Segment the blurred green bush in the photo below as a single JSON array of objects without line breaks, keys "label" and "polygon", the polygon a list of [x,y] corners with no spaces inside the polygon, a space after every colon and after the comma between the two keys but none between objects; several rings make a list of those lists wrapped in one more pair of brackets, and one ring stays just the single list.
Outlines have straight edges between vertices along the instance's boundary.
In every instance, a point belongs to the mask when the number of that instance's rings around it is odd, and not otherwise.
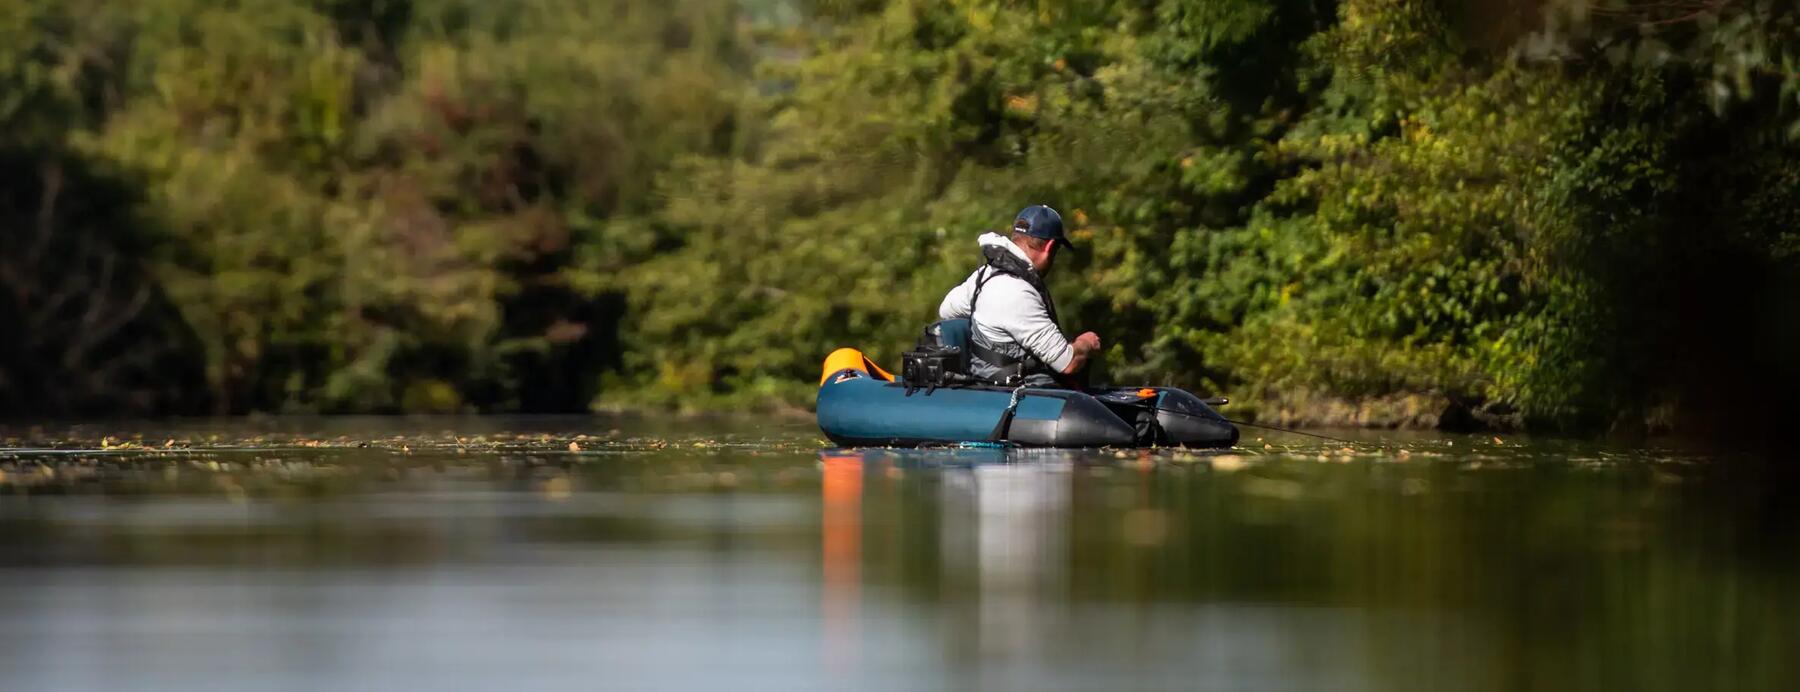
[{"label": "blurred green bush", "polygon": [[[1234,395],[1262,420],[1637,429],[1738,396],[1780,363],[1800,216],[1795,11],[1781,4],[1581,3],[1440,3],[1421,0],[847,1],[635,2],[415,0],[120,3],[22,0],[0,9],[0,165],[16,185],[0,212],[10,250],[0,280],[37,289],[0,298],[0,321],[35,326],[26,345],[0,350],[0,409],[14,413],[476,410],[799,407],[809,404],[820,357],[846,344],[891,363],[978,257],[973,239],[1033,201],[1056,205],[1090,254],[1062,260],[1053,277],[1068,330],[1098,330],[1109,344],[1103,380],[1170,383]],[[113,368],[140,345],[161,355],[42,404],[57,375]],[[72,358],[63,346],[91,339],[79,311],[117,316],[119,335]],[[73,170],[106,209],[66,212],[81,186],[47,185],[50,170]],[[95,238],[78,251],[27,261],[49,232]],[[1755,338],[1775,351],[1740,358]]]}]

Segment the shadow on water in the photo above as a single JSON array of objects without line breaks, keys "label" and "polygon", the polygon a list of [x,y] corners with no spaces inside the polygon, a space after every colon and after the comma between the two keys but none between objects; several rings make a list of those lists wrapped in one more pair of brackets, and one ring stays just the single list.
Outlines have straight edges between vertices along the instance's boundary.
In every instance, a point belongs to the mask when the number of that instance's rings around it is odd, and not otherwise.
[{"label": "shadow on water", "polygon": [[1727,485],[1749,482],[1694,454],[1559,441],[1361,433],[1352,445],[1270,436],[1224,452],[824,448],[808,422],[552,419],[282,419],[0,430],[0,688],[11,689],[189,689],[200,680],[226,687],[372,689],[436,686],[715,688],[721,683],[785,689],[1794,689],[1800,617],[1796,536],[1761,534],[1759,514],[1716,501]]}]

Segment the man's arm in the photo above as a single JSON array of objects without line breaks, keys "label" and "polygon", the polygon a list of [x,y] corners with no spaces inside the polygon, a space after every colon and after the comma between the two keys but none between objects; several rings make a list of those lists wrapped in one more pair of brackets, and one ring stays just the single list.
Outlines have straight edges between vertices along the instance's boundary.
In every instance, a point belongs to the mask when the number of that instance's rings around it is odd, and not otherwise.
[{"label": "man's arm", "polygon": [[1072,374],[1084,367],[1091,355],[1100,350],[1101,344],[1098,335],[1090,331],[1079,335],[1071,345],[1074,355],[1067,367],[1060,371],[1064,374]]},{"label": "man's arm", "polygon": [[973,274],[971,278],[951,289],[941,302],[938,311],[939,319],[952,319],[970,317],[971,299],[975,283]]},{"label": "man's arm", "polygon": [[[1004,309],[1009,318],[1002,326],[1017,343],[1056,372],[1071,373],[1079,369],[1085,362],[1091,347],[1083,348],[1069,342],[1058,326],[1051,319],[1042,297],[1022,281],[1007,280],[1004,287],[995,298],[1005,300]],[[995,291],[998,285],[990,284],[986,291]],[[988,299],[985,293],[983,299],[984,305]]]}]

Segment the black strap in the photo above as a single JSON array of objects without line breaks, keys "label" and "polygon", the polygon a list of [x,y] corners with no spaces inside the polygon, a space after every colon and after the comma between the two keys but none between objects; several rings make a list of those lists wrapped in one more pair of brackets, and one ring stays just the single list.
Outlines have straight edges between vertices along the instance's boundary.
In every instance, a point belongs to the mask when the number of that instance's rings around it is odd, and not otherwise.
[{"label": "black strap", "polygon": [[996,352],[977,343],[978,328],[975,316],[979,297],[986,284],[996,276],[1006,272],[1000,271],[990,263],[979,268],[975,288],[971,295],[969,313],[969,331],[968,344],[971,355],[1002,370],[993,380],[1005,383],[1010,375],[1005,371],[1007,366],[1016,364],[1016,359]]},{"label": "black strap", "polygon": [[1004,383],[1015,383],[1030,371],[1039,371],[1056,375],[1054,370],[1021,343],[1019,348],[1025,353],[1022,357],[1006,355],[976,343],[979,334],[975,317],[978,299],[985,284],[1001,273],[1023,280],[1039,294],[1053,323],[1060,325],[1055,306],[1050,294],[1040,276],[1025,262],[1004,248],[984,245],[983,252],[987,262],[979,271],[985,272],[977,277],[976,286],[971,296],[969,315],[970,326],[969,345],[972,354],[1000,370],[995,380]]},{"label": "black strap", "polygon": [[[1033,288],[1044,301],[1048,313],[1053,323],[1060,324],[1055,305],[1049,290],[1035,270],[1025,261],[1003,247],[983,246],[983,253],[987,267],[992,270],[988,278],[995,272],[1012,276],[1025,282]],[[977,296],[981,285],[985,281],[978,281]],[[971,316],[974,309],[974,298],[971,302]]]},{"label": "black strap", "polygon": [[991,365],[1001,370],[1001,377],[995,378],[1005,382],[1009,373],[1023,377],[1027,369],[1038,369],[1049,370],[1048,366],[1043,361],[1027,351],[1025,356],[1021,357],[1012,356],[998,352],[974,342],[972,336],[969,344],[971,353]]}]

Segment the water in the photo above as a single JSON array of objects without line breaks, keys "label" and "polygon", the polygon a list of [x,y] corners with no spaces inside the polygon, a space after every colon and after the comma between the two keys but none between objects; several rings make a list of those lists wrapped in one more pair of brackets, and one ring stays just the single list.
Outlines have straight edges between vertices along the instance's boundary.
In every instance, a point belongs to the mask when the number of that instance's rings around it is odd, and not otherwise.
[{"label": "water", "polygon": [[0,428],[0,690],[768,689],[1225,690],[1800,690],[1800,535],[1780,491],[1722,460],[1677,451],[1473,436],[1356,433],[1358,445],[1252,433],[1239,449],[1216,453],[828,450],[808,421],[568,419],[291,419]]}]

